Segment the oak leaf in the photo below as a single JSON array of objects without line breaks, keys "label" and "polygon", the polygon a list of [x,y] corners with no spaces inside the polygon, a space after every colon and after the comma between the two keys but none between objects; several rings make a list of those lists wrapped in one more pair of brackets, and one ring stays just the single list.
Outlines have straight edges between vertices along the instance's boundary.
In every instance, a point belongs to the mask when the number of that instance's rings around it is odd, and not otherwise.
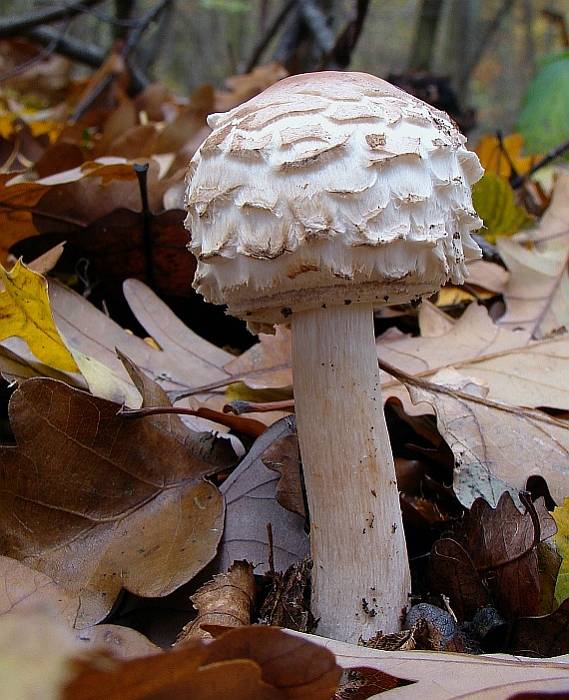
[{"label": "oak leaf", "polygon": [[4,553],[49,576],[69,594],[81,596],[76,625],[82,627],[101,620],[108,612],[122,587],[144,596],[163,596],[189,580],[214,556],[221,535],[224,509],[222,497],[214,486],[203,480],[204,476],[226,466],[210,461],[212,438],[187,434],[185,441],[152,419],[126,420],[116,415],[119,405],[91,396],[51,379],[33,379],[23,383],[10,399],[9,414],[17,445],[0,448],[1,477],[0,494]]}]

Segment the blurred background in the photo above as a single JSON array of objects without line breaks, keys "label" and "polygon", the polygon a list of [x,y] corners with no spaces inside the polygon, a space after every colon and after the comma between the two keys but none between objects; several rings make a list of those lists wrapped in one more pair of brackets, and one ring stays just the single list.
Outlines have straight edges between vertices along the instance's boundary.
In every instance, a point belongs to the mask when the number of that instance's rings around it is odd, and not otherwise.
[{"label": "blurred background", "polygon": [[[277,59],[291,72],[318,69],[327,42],[334,42],[350,22],[360,13],[357,42],[345,52],[350,69],[369,72],[405,84],[411,82],[421,97],[441,102],[451,112],[458,112],[462,127],[477,134],[500,129],[508,133],[513,127],[525,90],[546,56],[569,47],[566,21],[567,0],[374,0],[359,2],[352,0],[312,0],[300,3],[309,13],[303,15],[297,3],[286,0],[179,0],[167,3],[155,25],[146,34],[136,56],[140,67],[184,96],[205,82],[220,88],[227,77],[246,72],[255,66]],[[156,3],[152,0],[118,0],[94,4],[71,22],[65,36],[94,47],[108,47],[127,27],[129,15],[151,9]],[[5,18],[54,6],[41,0],[1,0],[0,9]],[[318,37],[306,27],[311,9],[315,10],[312,30],[325,18]],[[107,20],[112,16],[126,21],[122,27]],[[43,27],[45,43],[55,29]],[[35,37],[40,37],[43,28],[35,28]]]}]

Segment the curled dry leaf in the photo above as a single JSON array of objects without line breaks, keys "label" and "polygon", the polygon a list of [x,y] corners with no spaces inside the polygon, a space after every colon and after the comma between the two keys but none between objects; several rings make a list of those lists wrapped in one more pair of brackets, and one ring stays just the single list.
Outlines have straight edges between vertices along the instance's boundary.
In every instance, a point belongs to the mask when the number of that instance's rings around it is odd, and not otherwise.
[{"label": "curled dry leaf", "polygon": [[215,625],[227,627],[236,627],[249,625],[251,621],[251,611],[255,595],[255,584],[253,574],[253,566],[246,561],[236,561],[226,573],[217,574],[205,584],[190,598],[197,612],[196,618],[185,626],[178,637],[175,646],[179,646],[196,639],[206,639],[211,638],[211,634],[202,628],[206,625]]},{"label": "curled dry leaf", "polygon": [[556,531],[555,522],[546,508],[542,497],[522,514],[515,505],[509,493],[503,493],[494,509],[480,497],[475,501],[470,510],[466,513],[454,539],[445,538],[434,543],[431,558],[431,583],[435,591],[448,595],[452,609],[461,620],[471,619],[478,608],[488,605],[490,600],[487,590],[492,594],[501,613],[510,619],[539,613],[540,599],[540,585],[538,551],[538,543],[553,536]]},{"label": "curled dry leaf", "polygon": [[122,587],[145,596],[163,596],[191,578],[214,556],[223,524],[223,504],[221,494],[202,478],[221,466],[210,461],[211,438],[183,441],[151,419],[128,421],[116,416],[119,406],[48,379],[31,379],[14,392],[8,409],[17,446],[0,448],[2,469],[1,504],[4,553],[51,577],[71,595],[80,595],[81,603],[75,624],[80,627],[95,623],[107,614]]}]

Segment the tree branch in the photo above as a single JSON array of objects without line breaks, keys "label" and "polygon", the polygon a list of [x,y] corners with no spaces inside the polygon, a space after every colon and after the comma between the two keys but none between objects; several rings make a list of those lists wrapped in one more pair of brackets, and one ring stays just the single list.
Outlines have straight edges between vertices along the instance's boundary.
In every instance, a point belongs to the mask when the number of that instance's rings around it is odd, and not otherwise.
[{"label": "tree branch", "polygon": [[105,60],[106,52],[99,47],[91,44],[87,44],[73,37],[68,37],[61,36],[59,31],[51,27],[35,27],[24,32],[25,36],[43,46],[51,46],[55,39],[54,52],[93,68],[98,68]]},{"label": "tree branch", "polygon": [[86,8],[99,3],[103,0],[71,0],[64,5],[56,8],[37,11],[0,21],[0,38],[5,38],[14,36],[25,33],[27,30],[64,19],[73,17],[81,12]]},{"label": "tree branch", "polygon": [[263,54],[287,17],[296,4],[297,0],[287,0],[268,28],[265,34],[257,44],[254,49],[249,60],[246,65],[244,73],[249,73],[255,68]]},{"label": "tree branch", "polygon": [[335,44],[335,38],[334,34],[328,25],[326,18],[322,10],[316,4],[313,0],[303,0],[297,3],[299,11],[307,26],[310,30],[317,44],[322,52],[327,55],[333,51]]}]

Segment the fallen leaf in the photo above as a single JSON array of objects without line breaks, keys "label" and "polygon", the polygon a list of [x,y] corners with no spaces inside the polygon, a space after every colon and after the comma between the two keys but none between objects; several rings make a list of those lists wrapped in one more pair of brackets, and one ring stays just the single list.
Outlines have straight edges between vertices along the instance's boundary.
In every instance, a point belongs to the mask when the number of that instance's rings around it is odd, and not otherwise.
[{"label": "fallen leaf", "polygon": [[[434,559],[431,563],[431,580],[437,591],[449,595],[451,606],[462,619],[470,619],[479,607],[487,606],[489,602],[486,591],[491,593],[501,614],[508,619],[535,614],[539,611],[540,594],[537,544],[553,535],[556,530],[555,524],[545,507],[543,499],[538,499],[534,505],[533,517],[529,510],[522,514],[515,505],[509,493],[503,493],[494,509],[483,498],[475,500],[470,510],[466,512],[453,540],[441,540],[433,546]],[[539,534],[535,530],[534,517],[539,520]],[[453,558],[456,568],[453,574],[450,567]],[[450,575],[449,587],[444,574]],[[474,578],[478,573],[478,583]]]},{"label": "fallen leaf", "polygon": [[0,655],[2,659],[0,666],[0,687],[5,698],[12,700],[60,700],[64,695],[66,686],[76,676],[81,664],[85,664],[91,661],[100,662],[100,655],[92,649],[83,645],[75,639],[71,631],[52,613],[44,609],[35,607],[0,617]]},{"label": "fallen leaf", "polygon": [[63,696],[65,700],[93,700],[103,697],[113,700],[139,700],[154,698],[209,700],[217,698],[231,698],[235,700],[290,700],[302,698],[313,700],[329,700],[337,688],[341,671],[332,653],[308,640],[296,637],[276,628],[257,626],[229,630],[209,643],[203,641],[162,654],[125,661],[115,660],[110,669],[85,668],[69,683]]},{"label": "fallen leaf", "polygon": [[457,700],[465,697],[497,700],[507,700],[515,692],[542,692],[558,690],[569,691],[569,658],[535,659],[522,658],[503,654],[498,656],[471,655],[425,651],[382,651],[296,632],[289,633],[318,643],[335,654],[338,662],[344,669],[364,666],[410,682],[410,684],[372,696],[371,700],[387,700],[391,697],[401,700],[415,700],[422,697],[431,700]]},{"label": "fallen leaf", "polygon": [[477,610],[489,604],[489,595],[481,579],[469,554],[461,544],[452,538],[446,537],[436,541],[433,545],[430,558],[430,584],[433,591],[447,595],[452,609],[459,621],[471,620]]},{"label": "fallen leaf", "polygon": [[512,235],[530,224],[533,220],[524,208],[518,205],[515,200],[515,193],[508,180],[488,171],[473,187],[472,193],[473,205],[476,211],[484,223],[483,235],[490,243],[495,243],[498,236]]},{"label": "fallen leaf", "polygon": [[207,639],[212,637],[202,626],[215,625],[230,627],[246,626],[251,624],[251,612],[255,597],[255,583],[253,575],[253,566],[246,561],[235,561],[226,573],[215,574],[213,578],[198,589],[190,598],[197,612],[196,617],[182,629],[176,641],[178,647],[196,639]]},{"label": "fallen leaf", "polygon": [[513,330],[522,329],[530,333],[533,338],[542,338],[557,332],[569,329],[569,172],[559,169],[551,203],[536,229],[524,235],[520,240],[505,238],[498,239],[497,250],[510,271],[510,278],[504,293],[506,312],[499,320],[499,324]]},{"label": "fallen leaf", "polygon": [[569,653],[569,637],[567,633],[569,622],[569,601],[565,600],[553,613],[540,617],[526,617],[518,620],[511,625],[509,631],[509,642],[514,653],[528,656],[549,657],[564,655]]},{"label": "fallen leaf", "polygon": [[[495,507],[502,493],[508,490],[516,502],[518,492],[523,491],[530,476],[542,476],[546,481],[553,499],[561,503],[566,492],[569,473],[569,424],[536,410],[525,409],[499,403],[469,392],[468,379],[457,375],[457,386],[450,388],[443,386],[443,378],[433,377],[433,383],[409,376],[399,376],[405,383],[413,403],[428,402],[435,408],[439,431],[454,454],[455,464],[453,488],[458,498],[465,507],[469,508],[477,497],[481,497]],[[392,368],[394,376],[398,377],[398,371]]]},{"label": "fallen leaf", "polygon": [[482,137],[475,150],[485,171],[490,172],[508,179],[512,174],[512,163],[515,168],[516,174],[522,175],[529,171],[535,159],[533,156],[523,155],[524,141],[523,136],[518,132],[504,136],[500,141],[495,135],[486,135]]},{"label": "fallen leaf", "polygon": [[[494,323],[483,306],[471,304],[447,333],[434,337],[413,337],[392,329],[377,339],[378,355],[380,359],[414,376],[431,380],[436,372],[451,367],[487,386],[489,399],[517,406],[535,407],[568,408],[569,402],[569,334],[533,342],[526,331],[513,331]],[[395,382],[382,373],[382,391],[385,398],[396,396],[406,402]]]},{"label": "fallen leaf", "polygon": [[316,621],[310,609],[310,594],[312,562],[307,556],[301,561],[291,564],[284,573],[269,571],[266,576],[269,588],[259,611],[259,623],[287,628],[299,631],[310,632],[316,628]]},{"label": "fallen leaf", "polygon": [[290,565],[309,555],[309,540],[304,528],[305,524],[304,518],[282,507],[275,498],[279,475],[265,466],[262,460],[267,449],[276,441],[295,433],[295,424],[293,416],[282,419],[269,428],[254,444],[244,459],[220,487],[226,503],[225,527],[215,563],[216,571],[225,571],[235,560],[246,560],[254,563],[262,571],[267,570],[270,555],[267,525],[271,525],[273,536],[273,546],[274,566],[277,571],[286,571]]},{"label": "fallen leaf", "polygon": [[296,434],[285,436],[275,441],[263,454],[262,461],[265,466],[279,473],[280,477],[276,491],[276,499],[283,507],[306,519],[306,510],[302,486],[302,471],[298,441]]},{"label": "fallen leaf", "polygon": [[209,440],[185,443],[151,419],[129,421],[116,416],[119,406],[48,379],[31,379],[20,386],[10,399],[9,414],[17,446],[0,448],[3,485],[1,491],[4,553],[49,576],[71,595],[80,595],[81,603],[75,624],[80,627],[95,623],[107,614],[122,586],[146,597],[165,595],[193,577],[214,555],[222,532],[223,500],[213,485],[203,481],[203,476],[221,467],[207,460]]},{"label": "fallen leaf", "polygon": [[80,630],[75,630],[75,638],[89,649],[94,649],[100,651],[105,651],[110,655],[122,659],[135,658],[159,653],[163,651],[142,634],[133,629],[113,624],[100,624]]},{"label": "fallen leaf", "polygon": [[80,604],[79,596],[71,594],[47,575],[26,566],[17,560],[0,555],[0,577],[3,583],[0,589],[0,616],[17,611],[27,610],[31,608],[37,609],[42,606],[48,607],[56,613],[59,619],[71,626],[74,624]]},{"label": "fallen leaf", "polygon": [[0,340],[16,336],[23,339],[37,358],[45,364],[57,370],[69,372],[78,372],[77,365],[55,326],[50,305],[47,282],[43,276],[31,270],[19,260],[10,272],[0,266],[0,277],[4,285],[4,290],[0,292]]}]

